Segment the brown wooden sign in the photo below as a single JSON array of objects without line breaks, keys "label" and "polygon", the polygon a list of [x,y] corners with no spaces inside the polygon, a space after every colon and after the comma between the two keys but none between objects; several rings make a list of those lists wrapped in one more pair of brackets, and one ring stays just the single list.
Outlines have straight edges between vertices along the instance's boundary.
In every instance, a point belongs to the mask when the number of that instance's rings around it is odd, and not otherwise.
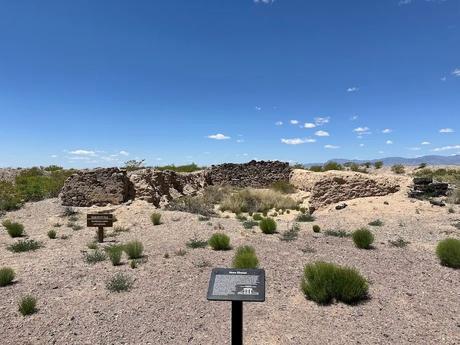
[{"label": "brown wooden sign", "polygon": [[113,225],[113,214],[87,214],[87,227],[112,227]]}]

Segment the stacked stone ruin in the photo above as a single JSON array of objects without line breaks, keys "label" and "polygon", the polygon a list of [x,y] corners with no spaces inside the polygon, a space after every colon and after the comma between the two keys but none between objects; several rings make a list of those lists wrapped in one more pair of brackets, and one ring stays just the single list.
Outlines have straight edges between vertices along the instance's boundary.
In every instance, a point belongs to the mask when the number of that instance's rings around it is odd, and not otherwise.
[{"label": "stacked stone ruin", "polygon": [[409,193],[409,197],[420,199],[426,199],[436,197],[447,196],[449,189],[449,183],[437,182],[433,181],[433,178],[427,177],[418,177],[413,179],[413,186]]}]

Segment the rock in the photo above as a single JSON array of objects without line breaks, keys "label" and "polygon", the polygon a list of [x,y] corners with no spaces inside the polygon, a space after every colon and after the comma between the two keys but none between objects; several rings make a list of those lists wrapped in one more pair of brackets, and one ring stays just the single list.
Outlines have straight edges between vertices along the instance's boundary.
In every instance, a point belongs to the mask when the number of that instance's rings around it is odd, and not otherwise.
[{"label": "rock", "polygon": [[129,178],[134,187],[134,197],[152,203],[158,207],[166,206],[171,200],[186,195],[193,195],[209,184],[209,175],[207,171],[202,171],[190,173],[179,173],[167,170],[163,171],[152,169],[140,169],[129,173]]},{"label": "rock", "polygon": [[90,170],[82,170],[70,176],[66,181],[59,196],[64,206],[74,206],[87,207],[95,205],[100,206],[106,206],[107,204],[118,205],[123,203],[131,198],[133,194],[132,184],[124,171],[122,171],[117,168],[99,168]]},{"label": "rock", "polygon": [[447,205],[443,202],[445,201],[431,200],[430,199],[430,203],[431,205],[443,207]]},{"label": "rock", "polygon": [[299,169],[294,169],[290,176],[290,183],[299,189],[310,193],[310,206],[316,209],[331,204],[356,198],[376,196],[384,196],[401,190],[398,177],[374,176],[358,172],[340,171],[315,172]]},{"label": "rock", "polygon": [[433,178],[413,178],[413,184],[412,188],[409,193],[409,197],[420,199],[427,199],[433,197],[447,196],[449,189],[449,184],[440,182],[433,182]]},{"label": "rock", "polygon": [[289,164],[290,163],[277,161],[256,161],[255,160],[242,164],[227,163],[219,165],[214,165],[209,168],[208,171],[210,178],[210,183],[214,185],[229,185],[239,187],[256,187],[254,188],[266,187],[277,181],[288,181],[291,171]]},{"label": "rock", "polygon": [[335,209],[338,210],[340,210],[346,208],[348,205],[346,203],[343,203],[336,205]]}]

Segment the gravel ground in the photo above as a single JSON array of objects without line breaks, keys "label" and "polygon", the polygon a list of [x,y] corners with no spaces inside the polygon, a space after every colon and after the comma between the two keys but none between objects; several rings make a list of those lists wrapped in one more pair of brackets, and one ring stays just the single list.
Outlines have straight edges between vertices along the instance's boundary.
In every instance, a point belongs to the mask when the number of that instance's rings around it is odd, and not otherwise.
[{"label": "gravel ground", "polygon": [[[347,202],[349,207],[339,211],[332,206],[314,213],[322,229],[339,229],[351,231],[378,218],[385,222],[382,227],[370,227],[376,238],[374,250],[362,250],[355,248],[350,238],[329,237],[311,232],[312,223],[302,223],[298,239],[291,242],[280,241],[280,234],[264,235],[257,229],[246,231],[236,219],[214,218],[209,221],[198,221],[197,215],[161,210],[163,225],[153,226],[148,217],[155,208],[142,202],[116,207],[117,225],[127,226],[131,230],[106,239],[108,243],[123,242],[136,238],[144,242],[146,261],[133,270],[124,256],[122,266],[113,267],[109,261],[88,265],[83,259],[86,244],[94,239],[94,229],[84,228],[78,232],[66,227],[67,219],[59,216],[63,209],[56,198],[27,204],[22,210],[8,213],[4,218],[24,223],[28,237],[44,242],[44,247],[34,252],[10,253],[5,246],[15,241],[0,229],[0,266],[10,266],[17,272],[15,284],[0,289],[0,330],[1,344],[229,344],[230,306],[229,302],[209,302],[205,299],[211,267],[228,267],[231,263],[234,251],[217,252],[210,249],[188,249],[185,243],[192,237],[208,239],[219,223],[231,238],[234,247],[245,244],[253,245],[267,276],[266,303],[245,303],[244,344],[460,344],[460,271],[441,266],[434,253],[437,241],[447,237],[460,238],[460,231],[451,225],[460,221],[460,207],[455,208],[456,213],[450,214],[446,208],[433,207],[428,203],[406,199],[404,190],[391,196],[358,199]],[[324,260],[357,268],[370,281],[370,299],[354,307],[339,303],[328,306],[320,306],[304,297],[299,287],[303,266],[317,260]],[[117,272],[124,272],[135,280],[132,290],[124,293],[109,293],[104,283]],[[38,297],[38,313],[27,317],[20,316],[17,306],[18,299],[27,293]],[[45,233],[57,222],[64,224],[57,229],[59,236],[67,234],[70,238],[50,240]],[[293,213],[279,217],[279,232],[284,231],[293,218]],[[405,248],[394,248],[388,241],[400,237],[411,243]],[[85,226],[85,213],[103,208],[81,208],[78,223]],[[186,249],[184,257],[177,254],[178,249]]]}]

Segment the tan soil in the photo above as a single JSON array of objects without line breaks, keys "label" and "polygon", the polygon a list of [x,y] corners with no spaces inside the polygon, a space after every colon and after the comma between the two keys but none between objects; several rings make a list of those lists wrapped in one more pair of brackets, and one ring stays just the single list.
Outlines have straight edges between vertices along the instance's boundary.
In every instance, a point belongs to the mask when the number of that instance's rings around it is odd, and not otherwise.
[{"label": "tan soil", "polygon": [[[299,238],[292,242],[279,241],[280,235],[263,235],[259,229],[245,230],[237,219],[211,218],[212,226],[198,220],[196,215],[161,210],[163,225],[153,226],[148,218],[155,207],[141,201],[117,207],[114,213],[118,219],[117,225],[129,226],[130,231],[107,239],[109,243],[139,239],[144,243],[147,260],[136,269],[131,269],[123,257],[124,265],[115,267],[108,261],[90,265],[84,262],[82,253],[94,236],[94,229],[73,230],[66,227],[67,219],[58,216],[62,210],[57,199],[28,204],[21,210],[9,213],[4,217],[23,223],[29,237],[43,242],[45,247],[29,253],[11,253],[5,247],[13,241],[4,230],[0,230],[0,266],[11,266],[17,273],[16,283],[0,289],[0,344],[229,344],[230,304],[226,302],[207,302],[206,294],[211,268],[230,266],[234,251],[218,252],[209,249],[188,249],[185,257],[173,254],[195,235],[201,239],[208,239],[214,231],[213,227],[220,223],[231,238],[234,247],[245,244],[253,245],[267,276],[266,303],[245,303],[245,344],[460,344],[460,271],[441,266],[435,255],[436,242],[447,237],[460,238],[460,232],[451,224],[460,221],[460,209],[457,205],[455,214],[448,214],[447,208],[433,207],[427,202],[409,200],[405,195],[407,190],[403,187],[400,192],[386,196],[350,200],[346,209],[338,211],[331,205],[314,213],[322,229],[340,229],[351,231],[378,218],[386,223],[381,227],[371,227],[376,237],[375,250],[362,250],[355,248],[351,239],[330,237],[311,232],[312,223],[302,223]],[[299,286],[303,265],[317,260],[324,260],[357,268],[370,282],[370,300],[353,307],[340,303],[322,307],[304,298]],[[135,280],[132,291],[121,293],[109,293],[104,283],[117,272],[124,272]],[[28,317],[20,316],[17,307],[18,299],[27,293],[38,297],[38,313]],[[68,234],[70,239],[49,240],[46,233],[56,221],[64,224],[57,230],[59,235]],[[284,231],[296,212],[278,217],[279,230]],[[411,242],[406,248],[395,248],[387,242],[400,237]],[[85,225],[85,213],[104,208],[81,208],[79,224]],[[200,267],[207,262],[210,267]],[[312,254],[306,248],[316,250]],[[163,258],[168,252],[171,258]]]}]

